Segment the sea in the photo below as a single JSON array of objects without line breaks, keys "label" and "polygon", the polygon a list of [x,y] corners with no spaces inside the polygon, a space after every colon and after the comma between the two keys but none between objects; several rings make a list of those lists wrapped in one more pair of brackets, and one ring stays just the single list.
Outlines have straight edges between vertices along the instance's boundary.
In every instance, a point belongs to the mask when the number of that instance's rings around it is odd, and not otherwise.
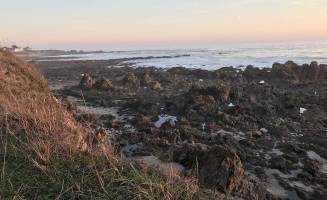
[{"label": "sea", "polygon": [[213,48],[199,48],[177,49],[162,49],[140,50],[112,51],[107,51],[100,53],[67,54],[60,56],[59,60],[100,60],[123,59],[122,63],[128,63],[134,67],[146,67],[169,68],[175,67],[198,68],[210,70],[220,69],[219,68],[232,66],[238,68],[244,68],[249,65],[261,68],[271,68],[274,62],[283,63],[291,60],[299,64],[311,63],[312,61],[316,61],[321,64],[327,64],[327,41],[316,41],[312,42],[263,43],[239,44],[226,44],[218,45]]}]

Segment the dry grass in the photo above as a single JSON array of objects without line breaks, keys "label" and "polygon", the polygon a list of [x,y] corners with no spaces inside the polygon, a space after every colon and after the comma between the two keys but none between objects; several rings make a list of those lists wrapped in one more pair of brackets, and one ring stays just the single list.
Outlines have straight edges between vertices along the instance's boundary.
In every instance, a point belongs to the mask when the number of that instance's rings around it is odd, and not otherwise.
[{"label": "dry grass", "polygon": [[6,125],[5,129],[10,135],[29,142],[28,146],[38,155],[40,160],[47,160],[54,155],[58,155],[57,151],[63,151],[72,153],[78,150],[87,148],[85,141],[87,134],[87,130],[75,121],[71,114],[67,112],[57,99],[49,92],[48,86],[46,81],[34,67],[20,59],[18,59],[7,52],[0,51],[0,58],[1,62],[0,73],[0,99],[1,119],[7,119],[2,124]]},{"label": "dry grass", "polygon": [[144,171],[137,165],[124,161],[114,154],[110,145],[102,140],[94,143],[97,137],[91,130],[79,124],[65,108],[50,92],[46,81],[34,67],[9,53],[0,50],[0,159],[1,174],[0,187],[0,199],[150,199],[200,199],[199,188],[194,180],[187,180],[174,177],[164,176],[153,170]]}]

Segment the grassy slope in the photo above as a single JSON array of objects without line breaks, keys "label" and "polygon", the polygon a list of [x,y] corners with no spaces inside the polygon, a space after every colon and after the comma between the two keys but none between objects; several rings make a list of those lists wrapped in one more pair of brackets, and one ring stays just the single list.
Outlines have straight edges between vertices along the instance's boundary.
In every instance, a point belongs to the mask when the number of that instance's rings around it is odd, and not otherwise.
[{"label": "grassy slope", "polygon": [[199,189],[193,181],[163,176],[150,169],[146,171],[142,170],[134,164],[123,161],[113,153],[109,144],[99,141],[92,131],[80,125],[57,99],[50,92],[46,81],[33,66],[15,57],[11,54],[0,50],[0,171],[0,199],[200,199]]}]

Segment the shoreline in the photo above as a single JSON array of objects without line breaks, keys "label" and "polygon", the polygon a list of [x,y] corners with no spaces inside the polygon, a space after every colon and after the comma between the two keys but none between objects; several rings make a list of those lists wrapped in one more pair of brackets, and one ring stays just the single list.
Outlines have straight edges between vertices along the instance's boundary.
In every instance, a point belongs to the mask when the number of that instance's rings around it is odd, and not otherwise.
[{"label": "shoreline", "polygon": [[[310,198],[325,194],[327,187],[316,185],[317,180],[327,183],[327,174],[320,170],[326,168],[327,149],[323,146],[327,140],[325,134],[327,107],[323,102],[327,97],[327,66],[313,62],[309,65],[300,66],[290,61],[284,64],[276,64],[271,68],[262,69],[248,66],[244,71],[230,67],[227,67],[212,71],[200,69],[188,69],[180,67],[167,69],[149,68],[134,68],[127,65],[118,68],[116,62],[108,61],[64,61],[60,62],[43,62],[35,63],[52,85],[63,84],[54,93],[79,109],[75,110],[78,119],[93,124],[97,127],[106,129],[112,142],[120,153],[129,158],[141,160],[151,166],[166,168],[168,163],[181,172],[192,171],[192,165],[184,164],[191,161],[191,157],[184,158],[180,153],[194,154],[199,156],[201,166],[210,171],[200,176],[209,177],[202,184],[210,188],[206,183],[211,181],[212,172],[203,166],[216,166],[221,158],[214,156],[208,160],[205,155],[217,155],[216,148],[229,152],[234,152],[238,156],[229,158],[243,164],[233,169],[243,171],[248,174],[245,178],[240,174],[234,177],[242,176],[246,180],[252,180],[259,185],[264,182],[267,186],[257,191],[253,187],[251,192],[268,192],[276,197],[283,198]],[[321,166],[311,172],[312,154],[319,156]],[[78,113],[80,108],[85,113]]]}]

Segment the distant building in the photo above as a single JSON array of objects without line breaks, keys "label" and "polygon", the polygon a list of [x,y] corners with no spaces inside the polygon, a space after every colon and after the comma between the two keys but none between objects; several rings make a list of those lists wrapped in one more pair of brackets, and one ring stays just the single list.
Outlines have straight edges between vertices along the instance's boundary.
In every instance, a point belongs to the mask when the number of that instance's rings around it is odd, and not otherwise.
[{"label": "distant building", "polygon": [[32,51],[32,48],[28,47],[26,47],[22,49],[24,50],[22,51]]},{"label": "distant building", "polygon": [[11,52],[23,52],[23,49],[19,47],[16,45],[12,45],[11,48],[4,47],[1,49],[6,50],[7,50]]},{"label": "distant building", "polygon": [[15,52],[22,52],[23,50],[23,49],[19,47],[14,45],[12,48],[12,51]]},{"label": "distant building", "polygon": [[12,45],[11,47],[0,47],[0,49],[5,50],[16,53],[19,52],[25,52],[32,51],[32,48],[28,47],[22,48],[16,45]]}]

